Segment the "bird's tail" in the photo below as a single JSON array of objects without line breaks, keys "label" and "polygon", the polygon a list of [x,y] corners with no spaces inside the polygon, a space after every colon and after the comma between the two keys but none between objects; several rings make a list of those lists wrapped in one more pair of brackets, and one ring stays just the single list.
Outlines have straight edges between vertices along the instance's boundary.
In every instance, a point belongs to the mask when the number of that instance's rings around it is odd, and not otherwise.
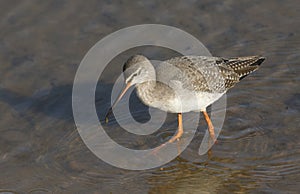
[{"label": "bird's tail", "polygon": [[264,57],[255,56],[252,56],[248,57],[244,57],[230,58],[227,63],[226,65],[232,69],[239,75],[240,79],[240,80],[244,78],[246,76],[258,69],[261,64],[265,59]]}]

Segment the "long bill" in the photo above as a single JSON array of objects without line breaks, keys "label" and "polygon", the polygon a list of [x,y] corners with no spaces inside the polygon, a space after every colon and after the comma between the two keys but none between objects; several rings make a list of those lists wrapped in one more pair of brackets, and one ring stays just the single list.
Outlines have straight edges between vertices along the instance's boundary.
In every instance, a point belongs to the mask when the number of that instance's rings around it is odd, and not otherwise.
[{"label": "long bill", "polygon": [[125,87],[119,95],[115,102],[113,104],[107,112],[105,118],[105,122],[108,123],[108,117],[111,115],[112,111],[116,105],[121,99],[129,88],[131,87],[131,83],[129,82],[128,82]]}]

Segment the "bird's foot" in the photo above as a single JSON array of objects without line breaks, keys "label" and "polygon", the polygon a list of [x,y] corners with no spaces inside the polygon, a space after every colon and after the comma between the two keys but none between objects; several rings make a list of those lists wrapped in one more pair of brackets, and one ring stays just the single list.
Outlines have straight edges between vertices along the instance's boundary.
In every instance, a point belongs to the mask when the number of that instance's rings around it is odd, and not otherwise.
[{"label": "bird's foot", "polygon": [[178,142],[183,134],[183,130],[179,130],[176,134],[176,135],[171,138],[168,142],[169,143],[173,143],[176,139]]},{"label": "bird's foot", "polygon": [[182,133],[180,132],[179,132],[174,136],[167,142],[162,144],[154,149],[151,153],[155,155],[157,154],[159,150],[168,144],[171,143],[175,142],[176,139],[178,143],[177,145],[178,153],[180,153],[180,146],[178,145],[180,140],[181,135],[182,137],[183,131]]}]

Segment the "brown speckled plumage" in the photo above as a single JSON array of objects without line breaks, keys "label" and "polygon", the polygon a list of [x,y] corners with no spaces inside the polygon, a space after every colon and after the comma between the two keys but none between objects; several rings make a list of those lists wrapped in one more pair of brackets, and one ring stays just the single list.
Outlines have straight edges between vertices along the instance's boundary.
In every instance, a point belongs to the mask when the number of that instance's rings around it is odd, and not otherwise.
[{"label": "brown speckled plumage", "polygon": [[214,92],[222,92],[226,91],[231,88],[243,78],[258,69],[259,65],[264,61],[264,58],[256,56],[250,57],[245,57],[229,58],[229,59],[217,57],[195,56],[184,56],[182,57],[176,57],[166,61],[167,62],[182,70],[183,74],[185,74],[180,77],[188,77],[189,79],[183,87],[189,88],[195,91]]}]

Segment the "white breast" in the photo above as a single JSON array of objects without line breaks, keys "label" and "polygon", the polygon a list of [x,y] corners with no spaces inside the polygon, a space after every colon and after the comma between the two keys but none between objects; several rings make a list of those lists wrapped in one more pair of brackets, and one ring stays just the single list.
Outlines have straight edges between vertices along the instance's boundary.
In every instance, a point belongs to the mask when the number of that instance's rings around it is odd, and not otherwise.
[{"label": "white breast", "polygon": [[180,96],[178,96],[170,101],[167,106],[165,104],[165,107],[169,109],[164,111],[166,111],[176,113],[182,112],[181,113],[193,111],[205,111],[207,106],[211,105],[214,102],[220,98],[224,93],[214,93],[202,92],[198,92],[200,93],[192,94],[184,94]]}]

